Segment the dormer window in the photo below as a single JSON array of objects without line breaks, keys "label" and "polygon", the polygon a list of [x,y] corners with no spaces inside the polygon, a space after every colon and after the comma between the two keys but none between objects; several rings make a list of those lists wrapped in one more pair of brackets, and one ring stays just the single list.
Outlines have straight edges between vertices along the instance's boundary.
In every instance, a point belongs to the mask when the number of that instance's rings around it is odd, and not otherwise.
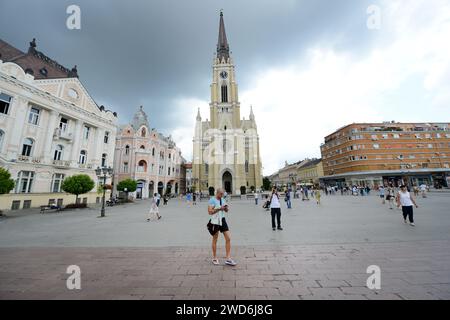
[{"label": "dormer window", "polygon": [[39,71],[41,75],[46,77],[48,76],[48,72],[46,68],[44,67],[39,70]]}]

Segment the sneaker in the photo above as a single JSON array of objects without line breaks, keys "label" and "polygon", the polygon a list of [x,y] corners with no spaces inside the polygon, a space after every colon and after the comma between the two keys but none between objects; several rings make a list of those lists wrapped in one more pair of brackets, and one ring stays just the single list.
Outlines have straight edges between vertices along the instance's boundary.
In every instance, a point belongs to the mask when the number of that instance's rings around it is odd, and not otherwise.
[{"label": "sneaker", "polygon": [[415,226],[415,223],[410,223],[411,226]]},{"label": "sneaker", "polygon": [[213,258],[212,261],[213,264],[215,265],[219,265],[219,260],[217,258]]},{"label": "sneaker", "polygon": [[273,228],[273,231],[276,231],[276,228]]},{"label": "sneaker", "polygon": [[279,230],[283,230],[283,228],[281,227],[276,228]]},{"label": "sneaker", "polygon": [[236,266],[237,264],[236,262],[231,259],[227,259],[225,262],[226,265],[232,266]]}]

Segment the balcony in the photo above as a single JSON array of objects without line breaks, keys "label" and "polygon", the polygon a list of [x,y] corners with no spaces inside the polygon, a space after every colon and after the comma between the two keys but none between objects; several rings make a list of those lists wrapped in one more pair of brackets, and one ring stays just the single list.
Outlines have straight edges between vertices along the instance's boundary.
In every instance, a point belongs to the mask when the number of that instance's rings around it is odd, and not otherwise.
[{"label": "balcony", "polygon": [[41,163],[42,159],[41,157],[33,157],[29,156],[19,155],[17,159],[17,162],[30,163]]},{"label": "balcony", "polygon": [[71,161],[57,160],[53,160],[52,163],[55,167],[62,168],[67,168],[71,167]]},{"label": "balcony", "polygon": [[73,137],[72,133],[69,133],[66,128],[67,127],[61,127],[63,128],[57,127],[59,128],[55,128],[53,137],[55,140],[60,139],[66,140],[70,142],[72,141]]},{"label": "balcony", "polygon": [[81,169],[93,169],[94,167],[94,165],[92,164],[78,164],[78,167]]}]

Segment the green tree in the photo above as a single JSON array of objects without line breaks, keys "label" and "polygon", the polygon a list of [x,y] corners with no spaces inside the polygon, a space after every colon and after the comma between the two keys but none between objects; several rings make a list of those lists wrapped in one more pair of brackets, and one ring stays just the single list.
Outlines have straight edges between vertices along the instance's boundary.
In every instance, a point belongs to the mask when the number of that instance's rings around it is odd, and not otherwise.
[{"label": "green tree", "polygon": [[[126,193],[126,199],[128,202],[128,193],[136,191],[137,187],[137,181],[136,181],[132,179],[127,179],[120,181],[117,185],[117,190],[120,191],[125,191]],[[125,190],[126,188],[126,192]]]},{"label": "green tree", "polygon": [[263,189],[266,190],[270,190],[272,185],[272,184],[268,177],[264,177],[263,180]]},{"label": "green tree", "polygon": [[90,191],[95,187],[95,183],[94,182],[89,176],[84,174],[79,174],[81,175],[74,175],[70,177],[64,179],[64,180],[62,184],[62,190],[68,193],[76,195],[76,204],[78,201],[78,197],[80,194],[84,194]]},{"label": "green tree", "polygon": [[13,179],[11,179],[11,175],[8,170],[1,168],[0,169],[0,194],[6,194],[8,193],[13,189],[15,184]]}]

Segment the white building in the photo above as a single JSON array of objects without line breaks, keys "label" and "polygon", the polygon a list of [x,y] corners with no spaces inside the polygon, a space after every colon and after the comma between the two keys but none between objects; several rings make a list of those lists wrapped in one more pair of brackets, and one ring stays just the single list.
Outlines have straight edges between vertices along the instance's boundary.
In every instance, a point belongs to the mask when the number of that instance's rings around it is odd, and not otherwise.
[{"label": "white building", "polygon": [[[0,210],[34,207],[55,202],[66,204],[74,202],[76,196],[65,194],[61,189],[62,179],[75,174],[86,174],[97,182],[94,170],[97,166],[112,166],[113,160],[117,115],[101,106],[97,105],[78,78],[76,66],[70,70],[62,66],[37,50],[34,38],[26,54],[0,39],[0,166],[9,170],[16,183],[15,188],[10,194],[0,196]],[[81,196],[81,201],[88,203],[98,201],[100,196],[95,188],[91,193]]]}]

